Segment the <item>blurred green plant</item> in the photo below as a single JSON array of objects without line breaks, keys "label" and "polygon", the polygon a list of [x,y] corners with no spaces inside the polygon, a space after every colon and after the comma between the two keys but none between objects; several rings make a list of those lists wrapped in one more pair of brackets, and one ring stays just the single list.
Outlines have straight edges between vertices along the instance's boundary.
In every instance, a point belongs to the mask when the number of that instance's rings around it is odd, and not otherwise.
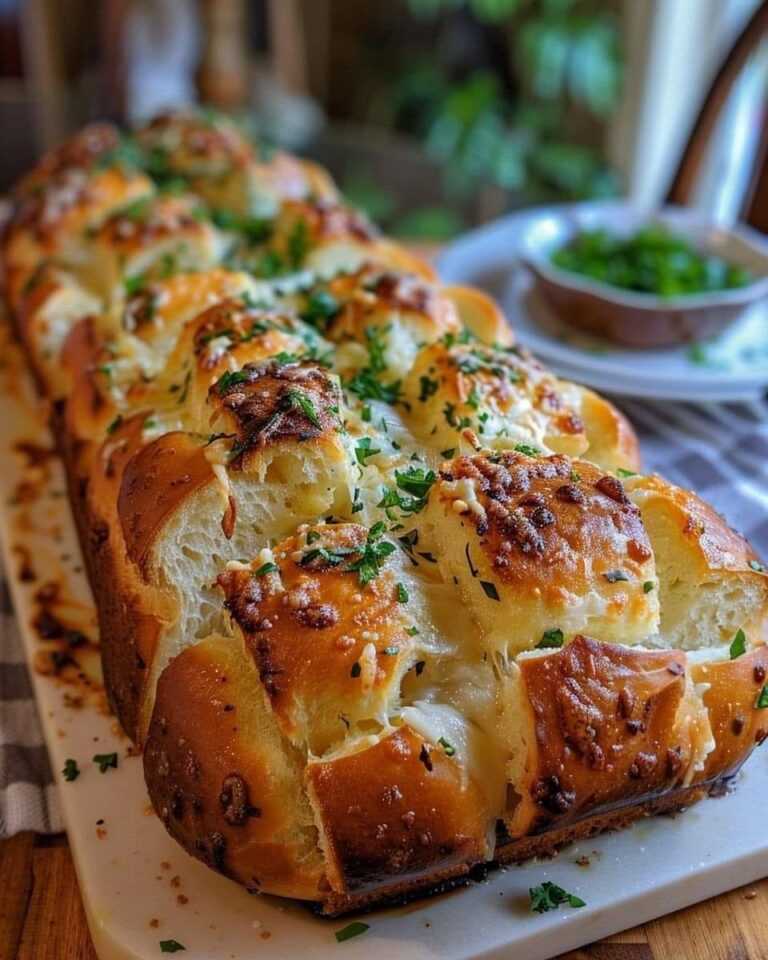
[{"label": "blurred green plant", "polygon": [[[509,194],[507,205],[608,196],[618,192],[618,178],[608,166],[599,145],[601,129],[616,108],[621,89],[623,65],[618,22],[608,3],[592,0],[406,0],[409,13],[416,21],[426,21],[433,33],[429,56],[405,43],[402,63],[384,97],[372,104],[378,120],[419,138],[442,169],[447,202],[455,206],[473,195],[481,185],[492,184]],[[485,52],[503,50],[502,62],[487,63],[488,57],[477,57],[478,44]],[[463,41],[473,30],[480,44]],[[464,63],[456,48],[470,50]],[[411,222],[418,210],[408,215]]]}]

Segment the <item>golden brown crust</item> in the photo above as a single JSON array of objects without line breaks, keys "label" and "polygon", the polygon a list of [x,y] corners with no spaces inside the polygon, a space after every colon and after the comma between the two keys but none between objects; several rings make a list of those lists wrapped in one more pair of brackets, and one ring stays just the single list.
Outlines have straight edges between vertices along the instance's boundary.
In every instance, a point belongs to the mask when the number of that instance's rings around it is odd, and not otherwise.
[{"label": "golden brown crust", "polygon": [[144,570],[148,552],[160,529],[181,502],[213,479],[213,471],[201,444],[185,433],[176,432],[166,434],[140,449],[125,466],[118,502],[118,509],[128,557]]},{"label": "golden brown crust", "polygon": [[[637,508],[628,499],[620,481],[588,463],[561,456],[539,457],[513,451],[460,458],[444,464],[430,502],[431,522],[449,562],[484,630],[498,638],[504,633],[504,646],[513,652],[537,645],[547,630],[560,629],[566,634],[599,628],[605,637],[625,642],[636,641],[654,632],[658,615],[657,595],[644,586],[655,581],[653,553]],[[503,610],[512,608],[518,612],[519,626],[513,631],[506,622]]]},{"label": "golden brown crust", "polygon": [[393,887],[400,891],[444,871],[484,861],[490,854],[488,839],[490,816],[481,794],[454,760],[405,725],[366,749],[331,760],[309,764],[307,774],[310,796],[316,808],[331,889],[336,893],[358,893],[374,889],[380,897]]},{"label": "golden brown crust", "polygon": [[422,342],[430,342],[450,332],[458,334],[462,328],[452,303],[436,286],[427,282],[418,274],[378,268],[374,265],[366,264],[354,273],[342,274],[329,282],[328,291],[339,301],[341,308],[323,331],[326,336],[335,341],[354,339],[365,344],[368,329],[392,324],[392,312],[407,317]]},{"label": "golden brown crust", "polygon": [[578,636],[560,652],[546,656],[521,658],[518,662],[535,742],[529,745],[530,758],[518,787],[519,795],[505,819],[510,835],[516,837],[563,825],[614,806],[653,795],[683,784],[691,756],[691,745],[687,728],[678,726],[677,718],[685,693],[685,654],[679,651],[637,651]]},{"label": "golden brown crust", "polygon": [[681,530],[688,547],[687,562],[703,574],[712,571],[756,572],[755,563],[757,563],[757,577],[761,578],[757,554],[744,537],[730,527],[714,509],[691,491],[673,485],[656,475],[629,478],[626,483],[633,500],[644,510],[645,505],[651,503],[668,518],[671,526]]},{"label": "golden brown crust", "polygon": [[208,397],[212,409],[211,424],[215,432],[232,439],[228,462],[235,468],[246,467],[249,461],[267,446],[290,440],[301,442],[312,441],[340,428],[339,409],[341,398],[336,381],[313,362],[306,361],[272,359],[259,363],[248,363],[234,374],[226,373],[211,386]]},{"label": "golden brown crust", "polygon": [[579,387],[582,398],[580,414],[584,422],[589,445],[584,458],[597,463],[605,469],[612,470],[623,469],[637,472],[641,469],[642,463],[638,439],[634,429],[624,414],[610,402],[584,387]]},{"label": "golden brown crust", "polygon": [[257,893],[262,889],[299,898],[320,899],[321,861],[309,810],[301,801],[301,774],[299,764],[285,755],[271,727],[257,678],[234,641],[214,637],[186,650],[167,667],[160,679],[144,759],[148,789],[154,805],[169,832],[193,855]]},{"label": "golden brown crust", "polygon": [[496,301],[478,289],[456,285],[449,285],[442,288],[443,293],[457,308],[461,321],[468,330],[483,343],[492,346],[510,346],[515,343],[515,334]]},{"label": "golden brown crust", "polygon": [[227,607],[242,631],[278,723],[291,740],[308,743],[313,752],[320,753],[358,722],[382,716],[401,676],[415,661],[415,644],[408,632],[414,621],[397,591],[404,589],[391,569],[382,570],[371,582],[362,585],[356,564],[361,561],[368,536],[367,529],[354,523],[307,528],[299,537],[291,537],[274,548],[274,560],[262,565],[258,560],[251,569],[229,569],[219,576]]},{"label": "golden brown crust", "polygon": [[708,756],[703,770],[695,778],[704,781],[717,777],[731,777],[748,757],[755,745],[759,745],[768,735],[768,710],[756,706],[768,679],[768,647],[760,646],[735,659],[694,664],[691,671],[694,682],[707,685],[702,697],[708,712],[716,746]]}]

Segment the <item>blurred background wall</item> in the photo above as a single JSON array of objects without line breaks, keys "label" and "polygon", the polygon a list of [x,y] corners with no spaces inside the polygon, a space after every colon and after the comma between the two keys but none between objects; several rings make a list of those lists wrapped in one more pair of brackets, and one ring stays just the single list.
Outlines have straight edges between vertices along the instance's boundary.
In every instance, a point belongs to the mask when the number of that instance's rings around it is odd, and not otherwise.
[{"label": "blurred background wall", "polygon": [[[4,187],[42,150],[88,119],[105,117],[129,123],[165,107],[201,102],[237,112],[261,137],[313,155],[329,166],[352,201],[365,208],[390,231],[415,238],[443,239],[473,224],[526,204],[625,194],[651,205],[663,198],[682,147],[719,61],[759,2],[754,0],[267,0],[0,0],[0,187]],[[743,73],[718,124],[696,200],[725,221],[735,213],[744,154],[760,149],[760,130],[765,127],[766,57],[762,50]]]}]

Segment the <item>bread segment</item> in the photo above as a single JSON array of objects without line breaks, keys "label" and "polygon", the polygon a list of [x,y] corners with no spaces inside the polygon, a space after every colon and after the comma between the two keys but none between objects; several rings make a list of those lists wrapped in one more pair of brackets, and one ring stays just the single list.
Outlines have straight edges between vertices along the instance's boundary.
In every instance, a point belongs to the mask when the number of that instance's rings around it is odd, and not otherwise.
[{"label": "bread segment", "polygon": [[186,112],[162,115],[129,137],[107,125],[91,126],[45,157],[11,195],[12,217],[1,242],[4,298],[52,418],[99,618],[106,691],[124,729],[142,749],[149,797],[168,830],[189,853],[254,891],[306,899],[332,915],[458,882],[477,864],[548,854],[564,842],[692,802],[731,778],[768,731],[767,574],[751,547],[696,495],[641,472],[636,435],[622,413],[596,393],[552,375],[518,345],[499,307],[479,291],[441,285],[432,269],[344,204],[325,170],[278,151],[268,156],[232,120]]}]

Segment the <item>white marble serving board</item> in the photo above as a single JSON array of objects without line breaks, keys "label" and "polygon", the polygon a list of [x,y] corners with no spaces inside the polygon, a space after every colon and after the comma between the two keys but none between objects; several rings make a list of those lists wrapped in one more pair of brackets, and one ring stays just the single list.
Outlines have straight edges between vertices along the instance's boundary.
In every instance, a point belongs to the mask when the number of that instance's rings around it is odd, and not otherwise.
[{"label": "white marble serving board", "polygon": [[[361,918],[370,927],[362,936],[337,944],[334,934],[354,918],[331,921],[318,918],[305,908],[270,897],[255,897],[191,859],[171,840],[149,808],[139,758],[128,756],[128,742],[119,735],[113,718],[93,706],[68,707],[65,685],[30,669],[94,944],[101,960],[147,960],[161,956],[160,941],[174,939],[185,946],[188,960],[276,960],[280,958],[408,960],[518,957],[522,960],[542,960],[768,874],[768,839],[763,810],[768,790],[768,751],[753,756],[732,795],[703,802],[683,815],[644,821],[632,829],[568,847],[557,858],[491,873],[486,881],[402,908],[382,910]],[[2,343],[0,446],[2,452],[0,529],[4,559],[30,665],[40,656],[41,642],[31,624],[39,608],[34,594],[46,580],[62,578],[67,596],[77,601],[86,632],[93,622],[90,594],[82,572],[59,463],[52,460],[47,481],[35,480],[40,494],[29,503],[18,503],[18,483],[31,479],[14,447],[20,439],[51,446],[40,413],[28,399],[31,395],[16,348]],[[528,888],[549,879],[586,900],[584,909],[567,908],[541,915],[530,913]],[[91,761],[93,754],[119,751],[119,767],[102,775]],[[75,782],[65,782],[60,774],[67,758],[77,759],[82,773]],[[30,582],[19,577],[23,547],[37,577]],[[675,960],[685,960],[683,945]]]}]

